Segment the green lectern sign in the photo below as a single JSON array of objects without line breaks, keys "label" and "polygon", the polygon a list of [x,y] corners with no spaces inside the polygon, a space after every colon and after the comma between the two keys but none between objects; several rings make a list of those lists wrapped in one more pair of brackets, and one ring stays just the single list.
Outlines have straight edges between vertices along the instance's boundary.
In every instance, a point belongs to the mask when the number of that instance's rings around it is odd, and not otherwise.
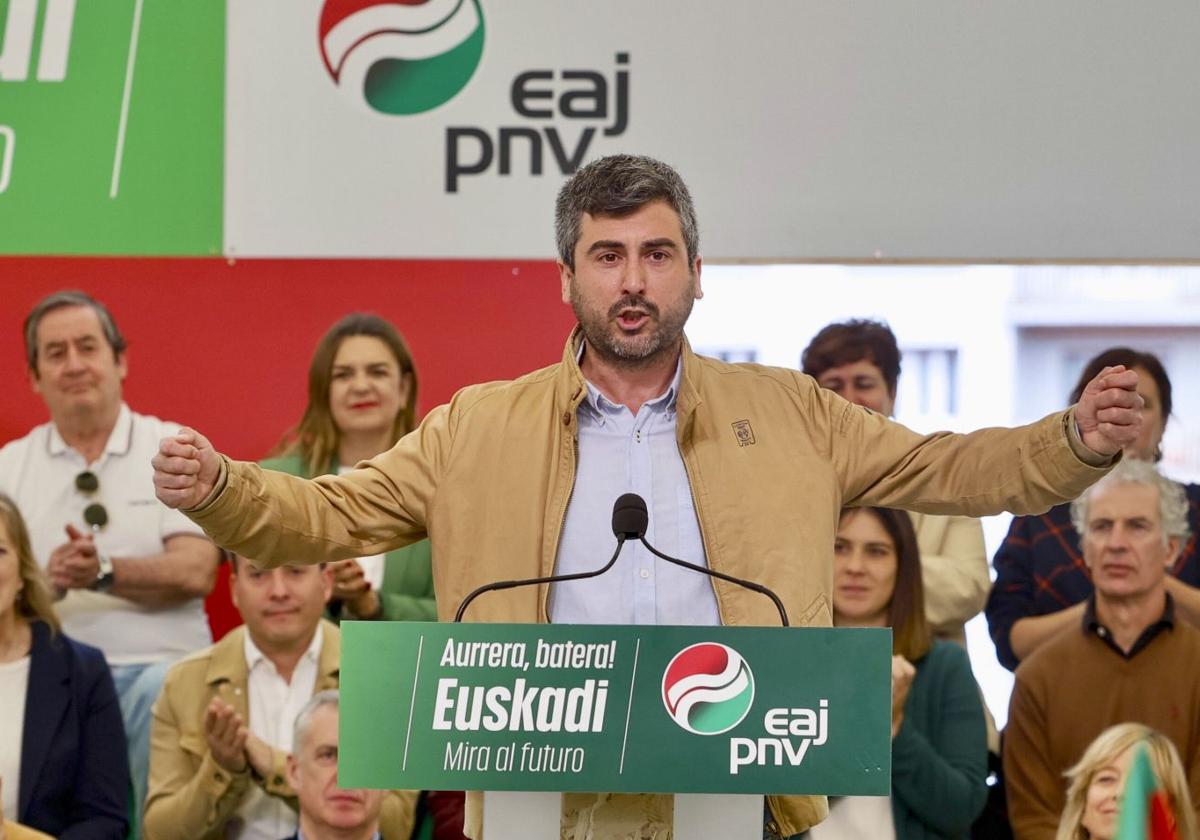
[{"label": "green lectern sign", "polygon": [[346,622],[343,626],[340,783],[347,786],[413,789],[887,795],[890,781],[890,631],[861,629],[462,624]]}]

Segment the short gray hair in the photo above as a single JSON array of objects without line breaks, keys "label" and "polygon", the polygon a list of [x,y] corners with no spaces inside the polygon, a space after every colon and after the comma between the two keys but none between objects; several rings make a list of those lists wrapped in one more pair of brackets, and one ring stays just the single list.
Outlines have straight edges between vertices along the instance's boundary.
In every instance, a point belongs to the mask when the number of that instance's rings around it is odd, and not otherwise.
[{"label": "short gray hair", "polygon": [[297,715],[293,727],[293,733],[292,754],[297,754],[300,746],[306,738],[314,715],[317,710],[325,706],[333,706],[336,710],[339,706],[339,691],[335,689],[328,689],[314,694]]},{"label": "short gray hair", "polygon": [[1090,496],[1099,487],[1116,483],[1128,483],[1156,487],[1159,492],[1159,510],[1164,543],[1173,536],[1185,542],[1190,535],[1188,520],[1189,504],[1184,488],[1176,482],[1162,475],[1152,462],[1125,456],[1113,470],[1089,488],[1071,504],[1071,517],[1073,526],[1081,536],[1085,533],[1089,514]]},{"label": "short gray hair", "polygon": [[556,201],[555,224],[556,240],[560,261],[573,270],[575,266],[574,250],[581,236],[582,214],[626,216],[651,202],[665,200],[679,217],[689,263],[693,264],[699,252],[699,235],[695,209],[688,188],[678,173],[667,164],[646,156],[619,154],[600,158],[579,169],[562,187]]},{"label": "short gray hair", "polygon": [[38,355],[37,340],[37,330],[43,317],[54,310],[69,307],[84,307],[92,309],[96,314],[105,337],[116,357],[126,352],[127,344],[108,309],[100,302],[84,292],[77,290],[65,290],[52,293],[37,303],[26,318],[24,324],[24,334],[27,363],[30,370],[36,372]]}]

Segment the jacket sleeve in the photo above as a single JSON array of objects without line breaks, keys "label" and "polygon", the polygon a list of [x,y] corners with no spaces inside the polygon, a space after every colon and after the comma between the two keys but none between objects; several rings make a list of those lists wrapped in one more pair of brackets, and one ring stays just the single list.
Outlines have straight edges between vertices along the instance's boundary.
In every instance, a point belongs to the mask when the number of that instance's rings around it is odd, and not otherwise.
[{"label": "jacket sleeve", "polygon": [[1034,517],[1015,517],[1012,522],[1008,533],[994,557],[993,563],[996,573],[996,579],[989,595],[985,611],[990,634],[994,644],[999,662],[1010,671],[1015,670],[1019,662],[1012,647],[1010,635],[1013,625],[1019,620],[1034,614],[1034,595],[1033,562],[1030,527]]},{"label": "jacket sleeve", "polygon": [[69,825],[59,835],[60,840],[123,840],[128,829],[127,802],[130,779],[123,723],[112,677],[103,656],[97,651],[81,652],[78,647],[81,683],[87,687],[82,703],[79,751],[79,758],[73,786],[75,793]]},{"label": "jacket sleeve", "polygon": [[199,507],[185,512],[220,545],[269,567],[290,563],[312,563],[385,553],[426,537],[425,521],[452,445],[452,404],[434,409],[417,429],[404,437],[392,448],[343,476],[323,476],[310,480],[263,469],[251,462],[227,461],[224,485]]},{"label": "jacket sleeve", "polygon": [[146,840],[215,840],[224,836],[224,825],[237,808],[250,786],[249,773],[231,774],[215,762],[206,744],[198,741],[195,733],[182,733],[174,702],[178,693],[173,670],[168,675],[152,714],[150,769],[148,794],[143,821],[143,832]]},{"label": "jacket sleeve", "polygon": [[1082,444],[1072,440],[1072,409],[1058,412],[1023,427],[982,429],[965,435],[943,432],[922,436],[874,412],[852,404],[821,388],[808,397],[827,418],[831,438],[827,445],[840,483],[842,506],[883,506],[941,515],[983,516],[1008,511],[1018,514],[1039,513],[1060,502],[1072,500],[1109,470],[1116,459],[1105,461],[1103,466],[1089,466],[1075,451]]},{"label": "jacket sleeve", "polygon": [[1003,762],[1009,819],[1014,836],[1027,840],[1054,840],[1063,804],[1055,793],[1062,788],[1061,777],[1047,759],[1048,732],[1038,689],[1029,684],[1019,671],[1011,699],[1003,749]]},{"label": "jacket sleeve", "polygon": [[966,517],[948,517],[943,519],[944,528],[935,544],[922,537],[931,530],[929,518],[923,519],[917,529],[927,618],[936,634],[959,636],[963,631],[963,625],[983,609],[991,584],[982,527],[978,520]]},{"label": "jacket sleeve", "polygon": [[[924,702],[934,705],[929,718],[938,723],[932,732],[920,732],[907,713],[893,744],[892,786],[894,795],[922,822],[943,836],[964,836],[986,802],[987,749],[986,730],[981,702],[965,651],[955,645],[943,643],[930,653],[941,661],[925,666],[939,668],[924,691]],[[910,695],[910,704],[917,699]]]}]

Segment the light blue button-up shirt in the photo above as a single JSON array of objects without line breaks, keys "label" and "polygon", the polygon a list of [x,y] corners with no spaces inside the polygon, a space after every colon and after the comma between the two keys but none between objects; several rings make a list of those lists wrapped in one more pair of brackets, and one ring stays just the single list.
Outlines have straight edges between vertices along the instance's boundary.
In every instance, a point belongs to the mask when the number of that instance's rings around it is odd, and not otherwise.
[{"label": "light blue button-up shirt", "polygon": [[[649,516],[646,539],[661,552],[699,565],[708,565],[689,483],[676,438],[676,406],[682,371],[680,361],[670,386],[663,394],[641,406],[636,416],[626,407],[612,403],[589,381],[586,397],[578,408],[578,467],[558,549],[556,575],[590,571],[603,567],[617,545],[611,528],[613,503],[621,494],[635,492],[646,500]],[[658,559],[636,541],[628,540],[615,566],[600,577],[553,584],[550,592],[549,617],[555,623],[655,624],[668,625],[720,625],[720,617],[710,577]]]}]

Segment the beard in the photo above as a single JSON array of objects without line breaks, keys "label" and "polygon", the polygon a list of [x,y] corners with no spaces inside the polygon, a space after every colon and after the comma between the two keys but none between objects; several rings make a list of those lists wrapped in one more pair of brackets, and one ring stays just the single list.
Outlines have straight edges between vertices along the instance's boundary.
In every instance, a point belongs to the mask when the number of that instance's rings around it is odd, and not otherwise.
[{"label": "beard", "polygon": [[[695,301],[694,282],[685,289],[677,299],[666,304],[663,309],[639,295],[624,295],[604,313],[589,307],[579,291],[577,283],[573,280],[570,287],[571,305],[590,349],[608,364],[619,368],[634,369],[650,366],[662,356],[676,351]],[[617,323],[620,314],[627,309],[646,314],[648,321],[636,335],[626,334]]]}]

